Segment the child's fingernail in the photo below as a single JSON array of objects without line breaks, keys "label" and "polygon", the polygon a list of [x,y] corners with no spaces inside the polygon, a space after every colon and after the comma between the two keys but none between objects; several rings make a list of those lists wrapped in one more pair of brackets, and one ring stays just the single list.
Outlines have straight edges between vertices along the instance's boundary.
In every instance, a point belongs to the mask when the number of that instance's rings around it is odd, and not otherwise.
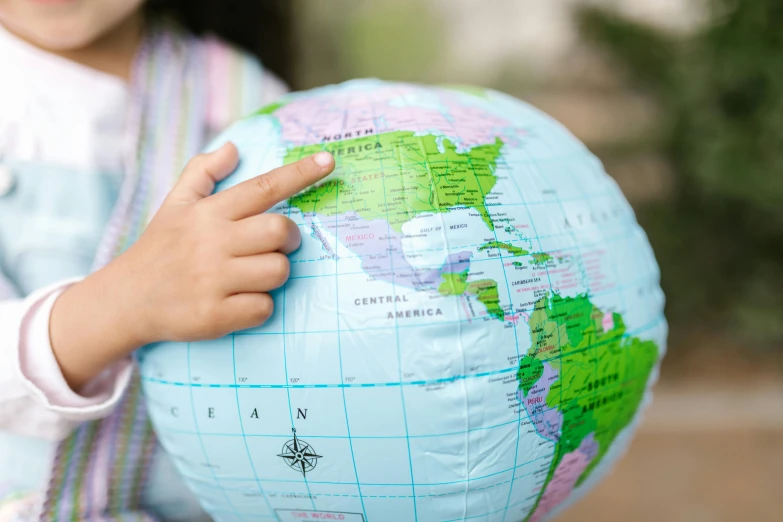
[{"label": "child's fingernail", "polygon": [[333,159],[332,155],[329,152],[323,151],[316,154],[313,158],[314,162],[319,166],[325,168],[331,166]]}]

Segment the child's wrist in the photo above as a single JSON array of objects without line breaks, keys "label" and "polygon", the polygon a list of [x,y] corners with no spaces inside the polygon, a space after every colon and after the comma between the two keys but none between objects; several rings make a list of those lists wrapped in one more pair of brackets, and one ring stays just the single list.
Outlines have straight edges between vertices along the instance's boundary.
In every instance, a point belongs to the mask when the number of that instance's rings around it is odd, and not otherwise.
[{"label": "child's wrist", "polygon": [[118,346],[120,358],[126,356],[142,346],[161,340],[157,331],[155,320],[156,315],[144,292],[143,275],[131,270],[126,269],[127,256],[123,256],[106,266],[101,272],[102,281],[100,283],[103,288],[112,309],[111,320],[118,334]]},{"label": "child's wrist", "polygon": [[50,316],[49,331],[53,353],[66,380],[73,390],[77,391],[111,365],[126,357],[139,347],[153,340],[146,329],[143,308],[135,302],[134,283],[125,279],[119,268],[110,265],[65,290],[55,302]]}]

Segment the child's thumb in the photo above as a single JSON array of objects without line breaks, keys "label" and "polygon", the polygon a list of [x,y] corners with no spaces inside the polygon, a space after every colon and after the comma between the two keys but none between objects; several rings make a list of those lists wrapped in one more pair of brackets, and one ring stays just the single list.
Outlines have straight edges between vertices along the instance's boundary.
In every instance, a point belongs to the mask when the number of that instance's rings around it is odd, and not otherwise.
[{"label": "child's thumb", "polygon": [[188,163],[178,181],[170,192],[166,202],[171,203],[190,203],[205,198],[213,193],[216,183],[228,176],[237,167],[239,159],[237,148],[231,142],[227,142],[218,149],[210,153],[198,154]]}]

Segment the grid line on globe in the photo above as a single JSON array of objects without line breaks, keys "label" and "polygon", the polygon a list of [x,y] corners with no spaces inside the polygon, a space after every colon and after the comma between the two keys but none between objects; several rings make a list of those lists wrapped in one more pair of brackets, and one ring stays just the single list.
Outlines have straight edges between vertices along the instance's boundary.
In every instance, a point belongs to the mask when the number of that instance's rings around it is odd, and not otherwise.
[{"label": "grid line on globe", "polygon": [[[212,342],[151,347],[141,354],[144,387],[157,433],[206,510],[217,520],[291,520],[311,517],[355,521],[539,521],[552,515],[596,482],[627,445],[665,346],[665,327],[655,264],[622,197],[588,153],[542,115],[488,91],[490,103],[528,117],[534,124],[493,131],[507,139],[492,165],[476,165],[470,151],[482,147],[463,134],[456,116],[431,130],[430,104],[439,96],[484,109],[492,105],[453,91],[368,81],[298,95],[239,123],[225,135],[239,147],[244,162],[221,189],[279,164],[281,150],[287,163],[336,142],[320,139],[326,113],[340,122],[333,134],[345,136],[357,112],[369,113],[374,151],[389,146],[389,131],[415,129],[420,134],[399,137],[402,148],[378,154],[371,168],[350,169],[353,158],[336,154],[342,177],[379,176],[379,217],[366,205],[344,210],[344,202],[365,202],[378,195],[357,196],[338,184],[324,214],[304,212],[310,200],[288,201],[272,210],[291,217],[302,229],[303,247],[292,256],[292,280],[275,295],[276,313],[268,325]],[[397,179],[408,204],[406,174],[423,171],[432,191],[432,213],[391,212]],[[568,434],[579,431],[572,419],[589,419],[592,411],[622,411],[623,393],[640,395],[640,400],[622,417],[623,429],[598,425],[569,447]],[[454,182],[459,167],[472,176],[479,193],[465,205],[448,206],[435,186],[438,177]],[[349,242],[343,231],[372,226],[378,220],[386,225],[375,242],[386,250],[369,251]],[[283,110],[312,100],[301,139],[292,146]],[[281,451],[292,440],[303,441],[318,464],[295,469],[284,462],[302,453]],[[631,351],[654,342],[655,357],[647,374]],[[424,314],[424,294],[445,317],[407,316],[412,304]],[[549,131],[568,146],[543,157],[536,144],[555,145]],[[383,316],[370,315],[361,299],[380,300],[385,306]],[[406,122],[390,125],[390,105],[407,111]],[[410,230],[411,222],[423,228],[440,225],[440,237]],[[187,397],[193,422],[184,423],[179,401]],[[429,161],[445,151],[462,161]],[[441,140],[432,150],[424,143],[434,132]],[[588,177],[603,189],[589,192],[583,183]],[[425,278],[440,269],[440,287]],[[279,147],[269,147],[257,134],[270,141],[284,137]],[[568,326],[586,318],[584,333]],[[483,185],[491,174],[495,182],[489,191]],[[555,341],[542,341],[539,326]],[[466,267],[463,277],[447,270]],[[421,160],[404,155],[418,149]],[[179,356],[188,374],[176,369]],[[446,226],[469,230],[461,236]],[[538,276],[539,286],[522,286]],[[567,228],[551,223],[564,218]]]}]

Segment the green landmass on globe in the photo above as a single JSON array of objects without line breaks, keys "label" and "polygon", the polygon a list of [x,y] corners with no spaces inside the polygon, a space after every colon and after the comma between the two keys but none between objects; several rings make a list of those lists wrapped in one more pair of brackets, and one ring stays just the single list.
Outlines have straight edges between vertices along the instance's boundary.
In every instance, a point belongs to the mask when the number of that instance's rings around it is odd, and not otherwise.
[{"label": "green landmass on globe", "polygon": [[302,247],[291,256],[291,280],[274,295],[276,312],[266,325],[207,343],[167,343],[145,349],[140,357],[143,384],[154,425],[164,448],[178,455],[177,467],[216,522],[255,516],[281,521],[330,518],[349,522],[538,521],[547,520],[599,479],[627,447],[665,351],[666,327],[655,259],[622,195],[587,149],[548,116],[504,94],[467,86],[433,87],[364,80],[289,95],[235,124],[214,142],[233,141],[240,150],[241,165],[217,190],[325,149],[335,154],[334,174],[271,210],[290,217],[302,230]]},{"label": "green landmass on globe", "polygon": [[433,135],[416,136],[413,132],[398,131],[332,142],[325,146],[320,144],[290,148],[283,162],[289,163],[324,149],[334,153],[338,166],[337,175],[332,177],[332,181],[310,189],[292,199],[290,204],[306,212],[314,212],[328,216],[353,211],[366,219],[385,218],[395,230],[400,231],[403,224],[420,213],[447,212],[456,207],[474,208],[491,231],[495,228],[485,203],[485,195],[491,191],[497,180],[494,174],[495,163],[503,145],[499,137],[494,143],[475,147],[464,153],[459,153],[447,138],[442,141],[442,153]]}]

